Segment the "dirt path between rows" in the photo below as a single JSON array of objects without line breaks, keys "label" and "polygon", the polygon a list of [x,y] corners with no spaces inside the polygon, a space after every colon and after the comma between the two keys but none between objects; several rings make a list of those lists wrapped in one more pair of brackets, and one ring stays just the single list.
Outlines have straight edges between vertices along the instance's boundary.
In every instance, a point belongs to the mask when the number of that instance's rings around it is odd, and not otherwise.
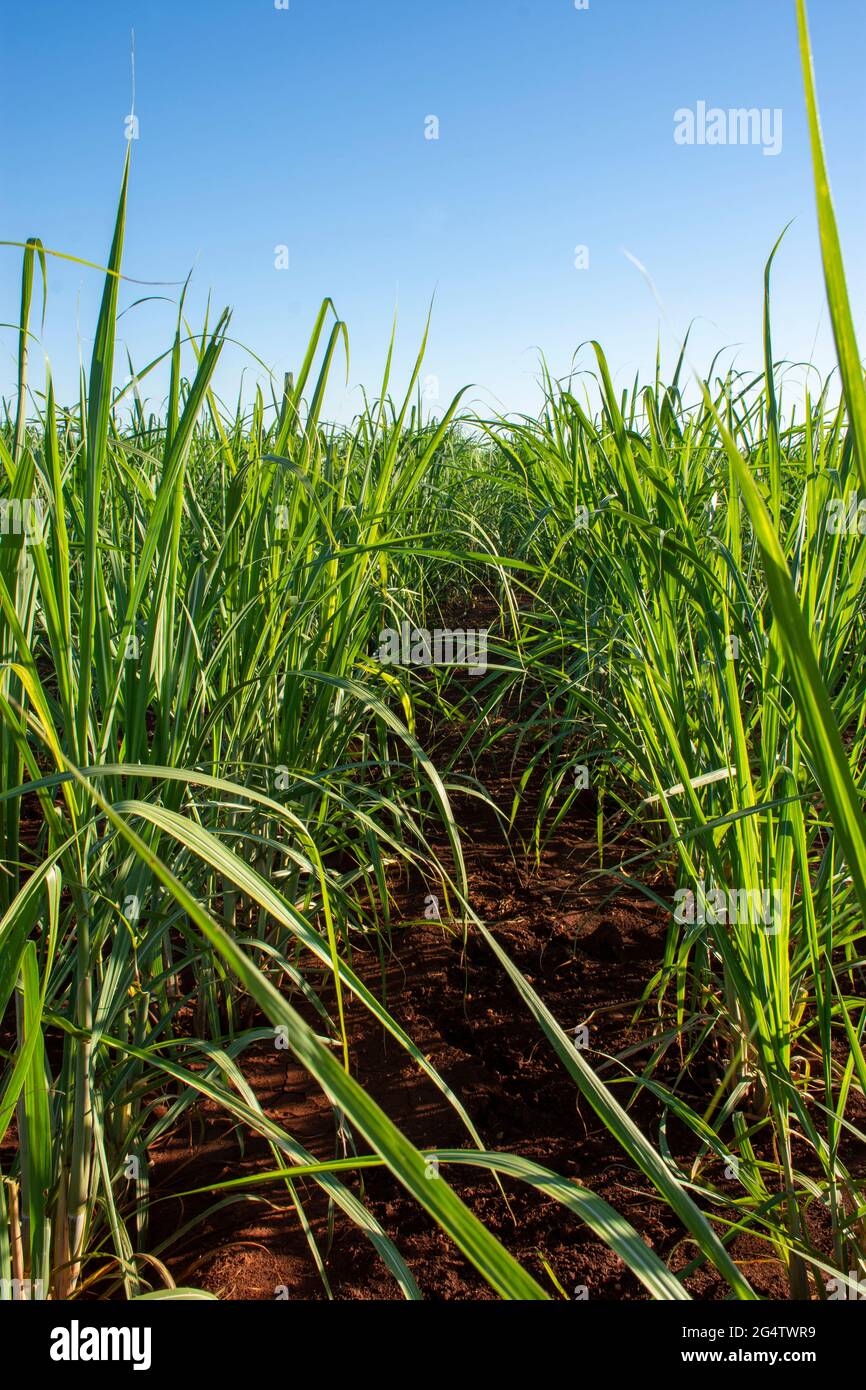
[{"label": "dirt path between rows", "polygon": [[[406,884],[396,897],[407,925],[395,933],[383,976],[377,953],[355,952],[353,965],[461,1098],[488,1148],[525,1156],[586,1185],[611,1203],[675,1269],[685,1268],[695,1253],[675,1218],[607,1133],[575,1087],[480,936],[449,933],[439,922],[423,920],[426,888],[421,882]],[[607,902],[604,881],[589,882],[596,860],[594,811],[587,804],[561,828],[538,864],[508,850],[498,818],[476,798],[455,800],[463,834],[472,905],[567,1030],[588,1023],[593,1066],[646,1037],[649,1022],[632,1026],[633,1009],[662,955],[665,927],[664,915],[637,893]],[[286,1190],[274,1185],[209,1217],[166,1257],[174,1277],[230,1299],[327,1298]],[[569,1298],[644,1299],[646,1292],[615,1255],[573,1215],[528,1187],[505,1179],[506,1202],[494,1179],[479,1169],[448,1167],[448,1180],[485,1224],[555,1297],[560,1297],[549,1271]],[[444,1097],[357,1003],[350,1001],[347,1016],[353,1073],[418,1147],[471,1147],[471,1141]],[[365,1200],[405,1258],[426,1299],[488,1299],[495,1296],[470,1264],[385,1169],[364,1176]],[[154,1189],[168,1193],[254,1172],[271,1164],[264,1143],[247,1135],[240,1156],[238,1128],[207,1103],[188,1132],[177,1134],[151,1157]],[[319,1158],[335,1156],[335,1128],[330,1105],[294,1059],[263,1043],[245,1054],[244,1070],[266,1112]],[[399,1296],[397,1285],[364,1235],[338,1209],[329,1245],[326,1204],[312,1182],[306,1209],[324,1251],[332,1295],[338,1299],[391,1299]],[[741,1239],[733,1251],[757,1289],[770,1298],[786,1296],[779,1265],[759,1243]],[[159,1204],[154,1235],[177,1230],[208,1202],[198,1197]],[[694,1297],[719,1299],[727,1290],[714,1273],[700,1268],[687,1282]],[[495,804],[509,808],[514,784],[508,774],[488,769],[483,780]],[[658,1106],[652,1099],[639,1099],[631,1112],[652,1140],[658,1137]],[[692,1154],[694,1142],[672,1126],[667,1139],[678,1159]],[[647,1053],[638,1051],[632,1063],[639,1068]],[[616,1090],[625,1104],[631,1087]]]}]

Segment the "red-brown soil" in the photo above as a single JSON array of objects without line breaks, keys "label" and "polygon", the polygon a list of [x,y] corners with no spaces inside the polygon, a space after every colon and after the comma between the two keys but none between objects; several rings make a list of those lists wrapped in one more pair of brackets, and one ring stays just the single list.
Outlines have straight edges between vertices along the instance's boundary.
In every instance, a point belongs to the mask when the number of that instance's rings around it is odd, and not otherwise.
[{"label": "red-brown soil", "polygon": [[[674,1268],[684,1268],[696,1253],[681,1227],[587,1106],[479,934],[454,934],[423,918],[426,887],[418,881],[397,894],[407,925],[396,933],[383,976],[378,954],[355,951],[353,965],[461,1097],[488,1148],[522,1155],[583,1183],[611,1203]],[[475,798],[458,798],[472,904],[566,1029],[589,1023],[592,1065],[647,1038],[649,1019],[632,1025],[634,1009],[663,952],[665,916],[637,893],[608,902],[605,881],[588,882],[596,862],[594,813],[588,804],[560,829],[538,863],[508,849],[497,817]],[[223,1298],[271,1300],[282,1286],[293,1300],[327,1297],[286,1190],[275,1184],[217,1212],[164,1255],[177,1281],[207,1288]],[[495,1181],[482,1170],[451,1166],[446,1177],[485,1224],[556,1298],[545,1262],[569,1297],[646,1298],[645,1290],[598,1238],[562,1207],[523,1185],[504,1179],[507,1203]],[[353,1073],[413,1141],[421,1148],[470,1147],[472,1143],[448,1102],[361,1006],[351,1000],[347,1017]],[[364,1173],[365,1201],[401,1251],[427,1299],[486,1299],[495,1297],[480,1276],[385,1168]],[[236,1126],[207,1103],[198,1110],[202,1123],[150,1155],[155,1194],[193,1188],[274,1166],[266,1144],[247,1134],[241,1156]],[[336,1154],[331,1106],[291,1056],[262,1043],[244,1055],[244,1070],[266,1113],[323,1160]],[[326,1203],[314,1183],[306,1185],[305,1205],[324,1251],[332,1295],[339,1299],[388,1299],[400,1296],[397,1285],[364,1235],[337,1209],[329,1247]],[[770,1297],[787,1296],[780,1266],[760,1242],[740,1239],[733,1252],[758,1291]],[[171,1199],[155,1207],[150,1246],[180,1227],[214,1198]],[[699,1269],[687,1282],[694,1297],[723,1298],[727,1289],[712,1270]],[[640,1098],[631,1113],[654,1140],[661,1108],[650,1098]],[[511,806],[511,778],[489,771],[484,780],[496,805]],[[694,1154],[694,1138],[670,1125],[667,1140],[683,1162]],[[713,1086],[709,1075],[694,1082],[698,1108]],[[642,1049],[629,1059],[638,1071],[648,1056]],[[632,1087],[619,1085],[616,1093],[625,1104]],[[344,1175],[357,1192],[358,1176]]]}]

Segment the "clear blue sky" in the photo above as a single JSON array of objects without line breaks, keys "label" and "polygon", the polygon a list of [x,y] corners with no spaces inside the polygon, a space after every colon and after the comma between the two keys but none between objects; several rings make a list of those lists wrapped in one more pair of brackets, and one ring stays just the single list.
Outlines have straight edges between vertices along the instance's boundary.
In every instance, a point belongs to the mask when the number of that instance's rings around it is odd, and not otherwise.
[{"label": "clear blue sky", "polygon": [[[533,410],[538,348],[561,374],[581,340],[600,338],[620,385],[652,367],[659,324],[666,363],[676,355],[676,337],[694,317],[693,357],[704,366],[716,348],[737,343],[742,366],[760,365],[762,267],[777,234],[795,218],[776,263],[774,324],[777,354],[831,364],[832,352],[819,260],[792,0],[594,0],[580,12],[571,0],[291,0],[288,12],[268,0],[88,0],[74,5],[49,0],[4,13],[0,126],[0,238],[40,236],[46,245],[99,261],[106,257],[126,143],[123,118],[130,109],[130,28],[136,29],[138,140],[134,142],[125,271],[144,280],[181,280],[195,268],[189,308],[198,320],[210,291],[215,307],[233,306],[232,332],[279,373],[297,364],[320,300],[330,294],[350,329],[352,383],[376,391],[396,307],[400,380],[417,346],[430,297],[437,294],[426,371],[437,378],[443,403],[460,385],[473,384],[470,399]],[[866,197],[865,6],[858,0],[813,0],[810,15],[823,122],[858,328],[864,341],[866,276],[860,254]],[[75,395],[78,343],[88,359],[100,288],[97,274],[53,261],[44,343],[63,397]],[[673,137],[675,111],[703,100],[709,106],[783,109],[783,149],[775,158],[752,146],[678,146]],[[119,328],[138,366],[169,344],[175,318],[171,304],[153,301],[126,313]],[[17,316],[21,253],[0,248],[0,321]],[[244,367],[248,397],[260,369],[234,347],[225,354],[217,384],[233,400]],[[0,328],[0,392],[9,393],[15,372],[15,333]],[[624,249],[645,264],[664,303],[669,325]],[[344,419],[359,398],[336,390],[327,413]],[[274,247],[289,246],[290,270],[274,270]],[[589,247],[589,270],[574,269],[575,246]],[[426,116],[440,119],[440,139],[424,140]],[[145,292],[125,284],[123,307]]]}]

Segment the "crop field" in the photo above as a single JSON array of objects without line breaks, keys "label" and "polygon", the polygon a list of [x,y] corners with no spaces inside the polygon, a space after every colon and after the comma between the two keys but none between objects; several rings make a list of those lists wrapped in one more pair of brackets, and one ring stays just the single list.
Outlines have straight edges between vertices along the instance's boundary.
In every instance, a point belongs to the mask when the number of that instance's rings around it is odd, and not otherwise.
[{"label": "crop field", "polygon": [[[735,372],[695,363],[687,340],[673,373],[615,388],[602,343],[591,344],[592,378],[545,376],[538,416],[479,413],[460,394],[435,418],[424,408],[424,342],[408,381],[388,364],[352,424],[330,423],[327,392],[345,369],[351,331],[325,299],[301,360],[252,401],[227,407],[214,380],[230,332],[228,312],[192,324],[181,295],[175,337],[151,363],[123,362],[117,328],[131,162],[126,160],[111,248],[90,248],[104,289],[78,399],[60,401],[36,344],[55,253],[35,238],[1,254],[22,257],[21,299],[1,314],[15,325],[19,379],[0,419],[0,1287],[3,1300],[271,1299],[810,1300],[856,1297],[866,1277],[866,1078],[864,981],[866,708],[866,394],[825,165],[803,4],[800,37],[823,265],[839,371],[789,406],[772,342],[773,250],[765,276],[763,364]],[[170,373],[164,410],[148,403],[148,375]]]}]

